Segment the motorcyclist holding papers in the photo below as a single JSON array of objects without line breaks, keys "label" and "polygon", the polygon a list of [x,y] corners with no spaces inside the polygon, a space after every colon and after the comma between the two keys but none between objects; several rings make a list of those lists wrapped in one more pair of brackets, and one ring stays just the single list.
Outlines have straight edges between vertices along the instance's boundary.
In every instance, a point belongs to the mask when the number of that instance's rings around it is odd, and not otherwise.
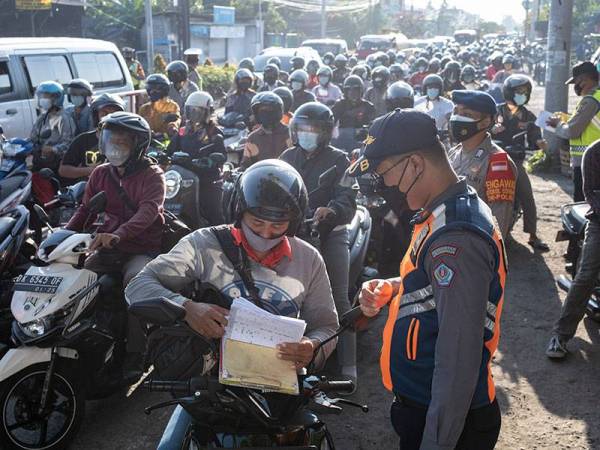
[{"label": "motorcyclist holding papers", "polygon": [[[185,320],[196,331],[206,337],[217,339],[223,336],[227,322],[228,309],[222,306],[191,301],[190,290],[196,282],[211,284],[219,290],[225,300],[229,302],[237,297],[244,297],[271,313],[305,320],[307,324],[305,334],[300,343],[281,344],[278,348],[282,359],[292,361],[298,369],[308,365],[318,344],[334,334],[338,326],[338,319],[324,263],[318,251],[295,235],[305,216],[308,199],[306,189],[301,177],[293,167],[283,161],[267,159],[254,164],[245,171],[237,184],[233,205],[235,223],[213,228],[202,228],[183,238],[169,253],[161,255],[149,263],[138,276],[131,281],[126,290],[126,298],[130,304],[150,298],[165,297],[184,306],[186,310]],[[321,367],[335,347],[335,340],[323,346],[315,358],[316,367]],[[232,252],[240,264],[234,264],[231,260]]]}]

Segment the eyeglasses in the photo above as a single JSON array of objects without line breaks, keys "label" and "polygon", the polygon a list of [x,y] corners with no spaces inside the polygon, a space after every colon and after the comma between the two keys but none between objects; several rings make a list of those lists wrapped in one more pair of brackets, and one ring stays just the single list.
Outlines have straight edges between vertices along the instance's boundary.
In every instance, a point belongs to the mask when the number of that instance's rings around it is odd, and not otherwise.
[{"label": "eyeglasses", "polygon": [[382,192],[386,187],[384,180],[384,176],[393,169],[399,165],[406,160],[407,163],[404,168],[401,175],[400,180],[403,178],[408,166],[408,161],[411,155],[406,156],[406,157],[399,160],[380,174],[373,172],[374,184],[374,190],[377,192]]}]

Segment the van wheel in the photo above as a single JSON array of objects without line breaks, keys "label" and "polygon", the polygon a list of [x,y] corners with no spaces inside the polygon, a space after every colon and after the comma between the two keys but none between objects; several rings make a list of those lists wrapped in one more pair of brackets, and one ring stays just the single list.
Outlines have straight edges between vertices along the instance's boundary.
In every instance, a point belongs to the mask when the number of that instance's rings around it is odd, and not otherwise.
[{"label": "van wheel", "polygon": [[16,374],[0,384],[0,405],[1,411],[0,440],[7,450],[55,450],[64,448],[74,436],[83,419],[85,399],[81,385],[75,381],[73,376],[74,370],[66,370],[65,365],[57,364],[52,382],[49,388],[47,406],[45,410],[40,412],[39,407],[47,368],[47,364],[36,364]]}]

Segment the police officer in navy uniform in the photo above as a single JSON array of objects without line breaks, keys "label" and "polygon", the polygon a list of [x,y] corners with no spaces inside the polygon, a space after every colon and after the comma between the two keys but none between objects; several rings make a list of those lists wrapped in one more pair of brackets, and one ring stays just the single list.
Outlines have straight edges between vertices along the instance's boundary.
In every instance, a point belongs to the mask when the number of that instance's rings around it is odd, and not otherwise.
[{"label": "police officer in navy uniform", "polygon": [[384,332],[380,363],[385,387],[393,392],[395,398],[391,408],[392,425],[400,438],[402,450],[494,449],[499,434],[501,418],[489,365],[497,347],[506,273],[506,263],[501,235],[494,222],[490,209],[452,168],[438,136],[435,121],[424,113],[410,109],[393,111],[375,120],[370,129],[362,155],[347,171],[354,176],[369,172],[375,173],[383,189],[397,190],[404,194],[410,208],[419,211],[413,220],[414,228],[410,246],[401,264],[399,278],[366,282],[361,289],[360,304],[365,316],[374,316],[389,302],[389,316]]}]

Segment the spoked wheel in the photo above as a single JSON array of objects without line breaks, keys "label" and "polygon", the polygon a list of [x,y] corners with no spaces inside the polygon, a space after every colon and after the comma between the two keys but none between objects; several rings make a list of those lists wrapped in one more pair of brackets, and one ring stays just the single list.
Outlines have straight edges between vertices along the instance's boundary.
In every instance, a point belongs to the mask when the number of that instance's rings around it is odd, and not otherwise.
[{"label": "spoked wheel", "polygon": [[83,418],[84,404],[84,397],[81,389],[64,370],[57,367],[48,390],[48,398],[46,407],[40,411],[40,406],[47,366],[40,364],[31,367],[10,378],[0,385],[0,401],[1,413],[0,442],[6,445],[6,449],[53,450],[64,448],[73,437]]}]

